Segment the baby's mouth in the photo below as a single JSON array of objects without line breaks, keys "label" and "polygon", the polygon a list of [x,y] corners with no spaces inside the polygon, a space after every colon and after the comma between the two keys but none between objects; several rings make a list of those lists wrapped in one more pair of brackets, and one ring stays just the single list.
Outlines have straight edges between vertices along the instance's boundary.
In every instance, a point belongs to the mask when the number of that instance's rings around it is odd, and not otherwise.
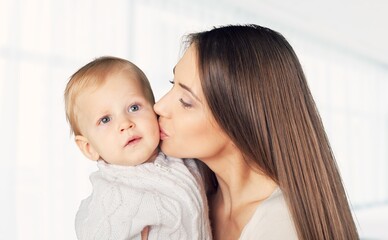
[{"label": "baby's mouth", "polygon": [[141,139],[141,137],[135,136],[131,138],[126,142],[127,143],[123,146],[125,147],[134,145],[140,141]]}]

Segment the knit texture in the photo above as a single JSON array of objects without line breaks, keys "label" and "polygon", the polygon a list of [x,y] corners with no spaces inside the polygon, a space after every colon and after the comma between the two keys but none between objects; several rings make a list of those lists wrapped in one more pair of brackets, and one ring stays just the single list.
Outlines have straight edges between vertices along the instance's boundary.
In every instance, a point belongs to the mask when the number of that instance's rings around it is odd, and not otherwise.
[{"label": "knit texture", "polygon": [[93,239],[104,240],[141,239],[140,233],[146,225],[150,227],[148,240],[163,239],[199,239],[204,240],[211,239],[211,234],[208,213],[208,207],[202,179],[194,160],[190,159],[183,160],[167,157],[161,151],[154,162],[130,167],[107,164],[101,160],[97,163],[99,170],[91,174],[90,178],[93,188],[93,192],[89,197],[82,201],[76,216],[75,227],[78,240],[88,240]]}]

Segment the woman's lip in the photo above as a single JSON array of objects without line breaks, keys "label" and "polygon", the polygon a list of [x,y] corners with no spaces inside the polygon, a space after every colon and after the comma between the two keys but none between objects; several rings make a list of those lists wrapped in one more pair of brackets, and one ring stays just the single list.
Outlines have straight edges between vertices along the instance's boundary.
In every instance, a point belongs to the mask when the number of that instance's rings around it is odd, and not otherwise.
[{"label": "woman's lip", "polygon": [[160,139],[163,140],[167,138],[168,136],[164,131],[163,129],[160,129]]}]

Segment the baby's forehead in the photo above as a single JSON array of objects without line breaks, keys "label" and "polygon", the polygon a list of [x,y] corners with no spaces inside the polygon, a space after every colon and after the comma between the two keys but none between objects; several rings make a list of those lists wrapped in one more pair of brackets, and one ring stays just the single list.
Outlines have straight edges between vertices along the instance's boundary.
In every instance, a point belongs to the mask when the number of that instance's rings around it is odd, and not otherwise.
[{"label": "baby's forehead", "polygon": [[112,70],[106,74],[105,75],[101,85],[103,85],[109,83],[109,81],[116,78],[117,77],[124,77],[126,81],[125,82],[129,84],[139,84],[143,87],[143,83],[142,78],[139,72],[136,71],[136,69],[133,69],[129,67],[124,67],[126,68],[114,69]]},{"label": "baby's forehead", "polygon": [[122,78],[126,80],[120,84],[136,85],[139,84],[141,85],[142,83],[141,79],[139,75],[135,70],[128,68],[120,68],[118,69],[112,69],[109,71],[102,74],[97,73],[88,77],[92,80],[87,81],[87,82],[84,86],[80,94],[82,94],[82,92],[93,92],[98,90],[103,91],[107,88],[105,87],[110,84],[111,84],[118,78]]},{"label": "baby's forehead", "polygon": [[95,105],[95,102],[91,101],[94,98],[100,99],[104,99],[108,101],[118,101],[124,98],[131,101],[131,98],[145,97],[147,100],[146,88],[141,79],[137,75],[133,75],[131,71],[111,72],[111,73],[104,76],[104,80],[99,80],[94,83],[84,87],[79,93],[75,101],[75,105],[79,109],[83,107],[89,107],[87,105]]}]

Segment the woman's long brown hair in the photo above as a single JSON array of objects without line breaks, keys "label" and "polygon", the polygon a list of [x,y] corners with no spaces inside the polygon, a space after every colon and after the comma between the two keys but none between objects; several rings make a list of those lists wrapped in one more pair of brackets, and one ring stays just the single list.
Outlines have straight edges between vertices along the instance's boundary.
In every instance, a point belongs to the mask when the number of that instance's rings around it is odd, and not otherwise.
[{"label": "woman's long brown hair", "polygon": [[284,195],[291,213],[299,239],[313,240],[311,239],[358,239],[358,235],[337,165],[321,120],[297,56],[288,42],[282,35],[270,29],[254,25],[236,25],[216,28],[208,31],[188,35],[188,43],[195,46],[197,51],[199,73],[204,94],[208,104],[217,122],[241,151],[248,164],[266,174],[278,184]]}]

